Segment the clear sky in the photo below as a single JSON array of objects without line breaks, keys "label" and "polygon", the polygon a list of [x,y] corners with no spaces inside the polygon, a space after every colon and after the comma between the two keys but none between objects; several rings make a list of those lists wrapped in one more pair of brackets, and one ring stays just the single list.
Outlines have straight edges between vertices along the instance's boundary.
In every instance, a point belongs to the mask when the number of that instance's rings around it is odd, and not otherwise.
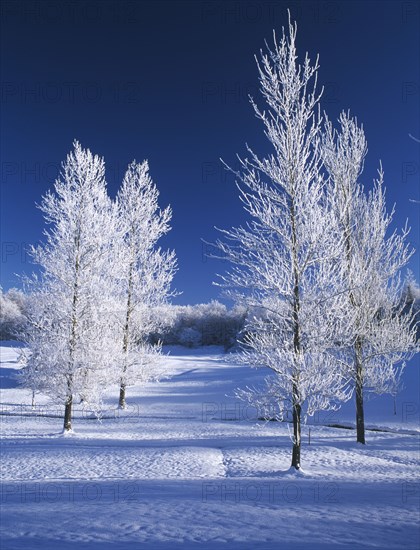
[{"label": "clear sky", "polygon": [[[271,151],[248,101],[248,93],[260,101],[254,56],[287,21],[287,7],[298,24],[298,49],[302,59],[307,50],[313,60],[318,52],[320,57],[319,83],[325,86],[322,106],[334,120],[342,109],[349,109],[364,124],[369,150],[363,182],[369,186],[382,159],[389,207],[396,203],[395,227],[401,227],[408,217],[413,245],[420,249],[420,205],[409,201],[419,199],[420,144],[409,138],[409,133],[420,138],[419,102],[420,3],[416,1],[275,1],[270,0],[216,1],[58,1],[4,0],[1,5],[2,28],[1,71],[1,282],[4,289],[21,285],[16,274],[33,271],[24,247],[42,239],[43,219],[35,204],[53,183],[60,165],[76,139],[106,160],[109,193],[114,196],[129,161],[149,159],[151,174],[160,191],[160,205],[173,207],[173,229],[161,244],[176,249],[180,268],[173,285],[184,293],[176,299],[176,303],[198,303],[219,297],[219,290],[212,285],[216,273],[227,269],[223,262],[206,259],[206,247],[200,239],[212,241],[218,236],[213,226],[228,228],[245,220],[232,176],[223,170],[218,157],[235,166],[235,153],[244,154],[246,141],[260,153]],[[409,265],[419,280],[419,252]]]}]

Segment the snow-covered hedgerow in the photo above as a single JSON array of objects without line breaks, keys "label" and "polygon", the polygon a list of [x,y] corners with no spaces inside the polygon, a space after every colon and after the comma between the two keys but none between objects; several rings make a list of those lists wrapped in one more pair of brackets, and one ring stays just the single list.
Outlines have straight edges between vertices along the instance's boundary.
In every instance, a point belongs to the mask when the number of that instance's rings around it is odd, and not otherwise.
[{"label": "snow-covered hedgerow", "polygon": [[166,306],[155,310],[154,314],[160,327],[151,334],[151,342],[160,340],[165,345],[186,345],[190,347],[195,347],[203,345],[221,345],[228,349],[235,345],[239,334],[243,329],[246,316],[246,308],[236,307],[229,309],[220,302],[214,300],[209,303],[184,306]]}]

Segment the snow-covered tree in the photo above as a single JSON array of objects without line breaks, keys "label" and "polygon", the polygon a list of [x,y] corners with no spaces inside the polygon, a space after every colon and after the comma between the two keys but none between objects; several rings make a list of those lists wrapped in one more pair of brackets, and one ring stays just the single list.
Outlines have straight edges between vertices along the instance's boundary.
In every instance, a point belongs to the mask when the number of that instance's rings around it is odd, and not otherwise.
[{"label": "snow-covered tree", "polygon": [[110,293],[115,275],[113,271],[114,244],[117,233],[116,210],[107,195],[104,160],[85,149],[75,140],[73,149],[62,166],[62,171],[55,183],[53,192],[47,192],[39,206],[49,227],[45,232],[45,242],[31,250],[33,259],[41,268],[41,276],[32,280],[27,316],[28,321],[26,339],[31,349],[23,376],[31,388],[48,394],[65,407],[64,418],[64,431],[72,430],[72,406],[76,399],[89,403],[98,403],[102,391],[112,378],[110,374],[115,356],[113,337],[112,303]]},{"label": "snow-covered tree", "polygon": [[414,276],[413,272],[409,269],[404,283],[404,288],[402,298],[405,304],[410,306],[420,302],[420,287]]},{"label": "snow-covered tree", "polygon": [[9,289],[5,294],[0,286],[0,339],[15,339],[21,329],[24,322],[25,304],[26,302],[24,294],[15,288]]},{"label": "snow-covered tree", "polygon": [[256,116],[263,122],[266,136],[275,150],[268,156],[262,159],[248,147],[249,158],[240,159],[241,169],[237,174],[240,197],[252,220],[245,226],[223,231],[224,238],[217,243],[223,257],[235,266],[221,279],[228,295],[251,309],[257,307],[264,314],[247,322],[242,359],[252,366],[268,367],[273,371],[264,390],[248,388],[237,393],[260,407],[276,407],[278,417],[285,420],[291,412],[293,420],[292,468],[300,469],[301,419],[317,411],[333,408],[348,396],[333,349],[338,335],[344,333],[340,321],[346,298],[340,291],[341,278],[339,257],[342,241],[336,230],[330,206],[330,190],[320,175],[321,161],[319,145],[320,120],[315,111],[321,95],[316,92],[318,60],[312,65],[307,55],[302,65],[298,63],[296,51],[296,24],[289,23],[289,34],[284,33],[279,44],[274,35],[274,48],[261,56],[261,62],[257,61],[261,91],[267,105],[263,111],[252,101]]},{"label": "snow-covered tree", "polygon": [[367,392],[395,394],[398,388],[400,375],[404,363],[416,350],[415,328],[411,314],[402,314],[405,304],[402,295],[401,268],[405,266],[412,254],[407,241],[408,230],[390,232],[394,211],[387,213],[382,167],[372,189],[368,194],[358,180],[362,172],[367,148],[364,132],[354,119],[344,112],[339,116],[340,132],[335,131],[330,121],[326,120],[322,148],[323,161],[335,190],[334,208],[337,222],[343,238],[342,265],[348,291],[349,307],[347,314],[351,345],[341,346],[340,359],[345,366],[346,374],[352,380],[356,402],[357,441],[365,444],[364,396]]},{"label": "snow-covered tree", "polygon": [[197,329],[190,327],[185,327],[180,331],[179,336],[179,343],[183,346],[190,347],[199,347],[202,343],[202,335]]},{"label": "snow-covered tree", "polygon": [[417,342],[420,342],[420,288],[410,269],[408,272],[404,284],[401,301],[402,313],[404,315],[409,315],[411,319],[412,324],[416,329],[416,334]]},{"label": "snow-covered tree", "polygon": [[[124,305],[123,310],[123,324],[121,334],[121,369],[119,407],[126,408],[126,387],[129,382],[157,379],[156,358],[159,351],[159,346],[152,347],[147,343],[149,335],[155,327],[152,309],[162,305],[172,295],[170,287],[176,268],[176,260],[174,251],[164,251],[156,246],[157,241],[170,230],[171,208],[160,210],[158,204],[159,193],[149,174],[148,162],[137,163],[134,161],[129,165],[117,198],[119,221],[122,227],[122,237],[120,243],[120,263],[121,267],[118,277],[119,294]],[[150,357],[150,370],[147,369],[147,357]],[[137,364],[141,357],[142,368]]]}]

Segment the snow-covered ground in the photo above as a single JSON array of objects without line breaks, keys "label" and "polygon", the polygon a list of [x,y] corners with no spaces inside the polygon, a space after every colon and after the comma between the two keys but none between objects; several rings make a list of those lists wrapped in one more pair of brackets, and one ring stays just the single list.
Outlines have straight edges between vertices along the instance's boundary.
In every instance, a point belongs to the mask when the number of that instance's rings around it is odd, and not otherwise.
[{"label": "snow-covered ground", "polygon": [[366,407],[368,445],[356,445],[354,430],[334,427],[330,425],[354,426],[353,402],[346,404],[338,413],[320,413],[305,427],[302,454],[303,474],[290,473],[291,447],[288,423],[256,421],[257,412],[233,399],[234,388],[255,383],[267,373],[232,364],[217,347],[197,350],[173,349],[166,360],[173,376],[162,382],[128,389],[128,411],[116,410],[117,388],[106,398],[102,419],[96,420],[89,411],[75,408],[73,435],[62,436],[62,410],[39,396],[32,412],[30,393],[16,386],[17,352],[12,343],[0,346],[1,458],[1,550],[30,549],[60,550],[213,549],[251,550],[256,549],[418,549],[420,545],[419,359],[412,360],[404,373],[405,388],[395,401],[387,397],[374,398]]}]

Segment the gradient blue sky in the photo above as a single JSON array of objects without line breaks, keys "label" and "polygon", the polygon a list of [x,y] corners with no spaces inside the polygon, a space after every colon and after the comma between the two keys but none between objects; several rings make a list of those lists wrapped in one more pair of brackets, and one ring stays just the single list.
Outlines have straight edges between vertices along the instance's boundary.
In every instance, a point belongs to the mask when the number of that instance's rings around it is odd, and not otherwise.
[{"label": "gradient blue sky", "polygon": [[[197,303],[219,297],[219,290],[212,285],[216,272],[223,272],[227,266],[223,262],[206,259],[202,238],[212,242],[217,236],[214,226],[226,228],[245,220],[232,176],[222,169],[219,156],[234,167],[236,153],[244,154],[246,141],[261,154],[270,150],[247,98],[249,92],[260,102],[254,55],[287,21],[287,7],[298,22],[298,47],[301,58],[307,50],[312,58],[320,54],[319,82],[325,86],[322,106],[334,120],[342,109],[349,109],[364,125],[369,148],[363,181],[368,187],[376,173],[379,159],[383,162],[389,207],[396,203],[395,227],[401,227],[408,217],[413,245],[420,249],[420,205],[409,201],[419,198],[420,145],[408,137],[410,133],[420,138],[419,88],[420,8],[417,1],[290,1],[252,0],[234,1],[41,1],[3,0],[1,7],[2,30],[1,65],[1,284],[4,289],[20,285],[17,274],[34,270],[25,253],[25,247],[42,239],[43,219],[35,204],[52,184],[74,138],[106,159],[109,193],[114,196],[129,161],[149,159],[151,174],[160,191],[160,206],[173,205],[173,229],[161,245],[176,248],[180,268],[173,285],[183,293],[175,303]],[[419,252],[409,265],[419,280]]]}]

